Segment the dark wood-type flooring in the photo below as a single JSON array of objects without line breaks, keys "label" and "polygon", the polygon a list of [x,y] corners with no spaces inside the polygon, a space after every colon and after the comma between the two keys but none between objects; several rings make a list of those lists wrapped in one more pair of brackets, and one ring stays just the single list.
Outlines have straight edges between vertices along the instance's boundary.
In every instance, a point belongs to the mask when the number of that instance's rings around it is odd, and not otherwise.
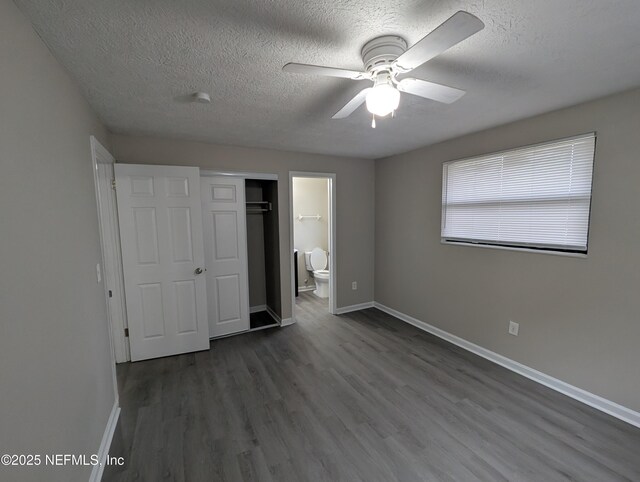
[{"label": "dark wood-type flooring", "polygon": [[280,329],[270,329],[212,341],[209,351],[118,366],[122,413],[110,454],[125,456],[125,468],[108,467],[103,481],[215,481],[219,480],[240,481],[418,481],[555,481],[559,480],[602,481],[625,480],[640,481],[640,430],[467,352],[374,309],[338,316],[328,315],[327,303],[309,292],[299,294],[296,311],[299,323]]}]

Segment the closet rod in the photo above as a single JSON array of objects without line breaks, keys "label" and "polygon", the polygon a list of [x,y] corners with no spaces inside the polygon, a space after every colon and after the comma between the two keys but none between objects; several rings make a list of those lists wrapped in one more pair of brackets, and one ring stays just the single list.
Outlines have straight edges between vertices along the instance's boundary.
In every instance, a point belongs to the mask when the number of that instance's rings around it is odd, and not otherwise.
[{"label": "closet rod", "polygon": [[247,208],[247,213],[251,210],[259,212],[264,212],[273,210],[272,209],[272,203],[267,201],[248,201],[246,202]]}]

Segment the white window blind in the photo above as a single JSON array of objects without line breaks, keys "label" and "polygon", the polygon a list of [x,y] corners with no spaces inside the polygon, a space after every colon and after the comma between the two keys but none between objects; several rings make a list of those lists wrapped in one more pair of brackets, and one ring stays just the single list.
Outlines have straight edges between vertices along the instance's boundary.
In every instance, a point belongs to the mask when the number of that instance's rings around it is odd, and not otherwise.
[{"label": "white window blind", "polygon": [[443,240],[521,247],[527,247],[578,252],[587,252],[593,164],[595,145],[595,133],[586,135],[508,151],[444,163],[443,170],[442,224],[441,235]]}]

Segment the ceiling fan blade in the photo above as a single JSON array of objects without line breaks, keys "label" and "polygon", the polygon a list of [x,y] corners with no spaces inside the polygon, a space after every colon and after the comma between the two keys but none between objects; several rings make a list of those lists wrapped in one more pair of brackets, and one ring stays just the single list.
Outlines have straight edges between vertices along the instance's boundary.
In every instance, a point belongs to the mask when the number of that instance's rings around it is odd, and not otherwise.
[{"label": "ceiling fan blade", "polygon": [[397,83],[397,90],[432,100],[448,104],[453,103],[464,95],[465,91],[451,87],[415,78],[406,78]]},{"label": "ceiling fan blade", "polygon": [[356,80],[368,79],[368,74],[364,72],[360,72],[352,70],[321,66],[295,63],[288,63],[283,67],[283,71],[291,73],[326,76],[344,78]]},{"label": "ceiling fan blade", "polygon": [[415,68],[430,60],[455,45],[481,30],[484,28],[484,23],[479,19],[473,15],[463,11],[459,11],[426,36],[411,47],[396,59],[396,64],[405,72]]},{"label": "ceiling fan blade", "polygon": [[340,119],[348,117],[351,114],[361,105],[365,102],[367,94],[373,88],[366,88],[361,91],[353,98],[339,111],[331,118],[336,119]]}]

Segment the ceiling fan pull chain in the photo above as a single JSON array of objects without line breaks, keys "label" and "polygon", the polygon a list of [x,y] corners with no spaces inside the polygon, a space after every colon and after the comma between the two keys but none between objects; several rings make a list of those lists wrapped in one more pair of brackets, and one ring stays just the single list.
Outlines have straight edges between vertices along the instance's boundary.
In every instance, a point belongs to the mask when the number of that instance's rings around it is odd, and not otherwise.
[{"label": "ceiling fan pull chain", "polygon": [[376,128],[375,114],[373,114],[372,117],[372,128]]}]

